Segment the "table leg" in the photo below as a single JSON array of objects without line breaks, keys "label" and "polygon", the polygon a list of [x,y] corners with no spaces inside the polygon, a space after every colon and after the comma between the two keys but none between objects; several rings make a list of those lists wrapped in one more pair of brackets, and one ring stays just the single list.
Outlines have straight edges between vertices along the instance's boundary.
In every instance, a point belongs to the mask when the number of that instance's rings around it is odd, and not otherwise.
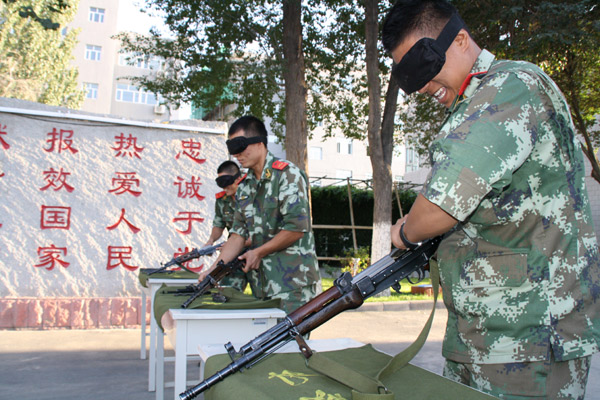
[{"label": "table leg", "polygon": [[142,288],[141,293],[141,303],[142,301],[141,308],[141,339],[140,358],[145,361],[146,358],[146,314],[147,310],[146,303],[146,294],[144,288]]},{"label": "table leg", "polygon": [[179,321],[175,320],[176,338],[176,342],[174,347],[175,353],[175,366],[174,375],[175,379],[174,388],[174,400],[179,400],[179,394],[185,391],[186,387],[187,373],[187,354],[188,332],[188,322],[184,320]]},{"label": "table leg", "polygon": [[156,381],[155,383],[156,375],[156,339],[158,327],[157,323],[154,317],[154,301],[155,295],[159,287],[158,285],[152,284],[149,283],[151,299],[150,316],[150,336],[149,359],[149,377],[148,390],[152,391],[156,390]]},{"label": "table leg", "polygon": [[158,330],[156,337],[157,344],[156,349],[156,400],[164,400],[164,389],[165,385],[164,370],[164,334],[162,330]]}]

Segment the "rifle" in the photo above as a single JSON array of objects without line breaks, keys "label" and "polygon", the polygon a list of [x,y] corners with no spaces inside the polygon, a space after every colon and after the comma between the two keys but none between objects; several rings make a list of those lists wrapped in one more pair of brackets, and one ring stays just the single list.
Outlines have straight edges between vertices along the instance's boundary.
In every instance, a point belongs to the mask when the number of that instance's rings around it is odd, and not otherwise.
[{"label": "rifle", "polygon": [[232,261],[225,263],[221,259],[217,264],[215,268],[199,283],[187,286],[186,288],[177,293],[192,293],[190,297],[181,305],[181,308],[186,308],[197,298],[201,296],[211,289],[217,286],[217,285],[223,278],[237,270],[243,268],[245,264],[245,260],[240,260],[238,254]]},{"label": "rifle", "polygon": [[251,367],[292,340],[296,340],[302,353],[307,359],[312,355],[312,351],[302,337],[343,311],[360,307],[366,299],[377,294],[390,287],[397,291],[401,288],[398,282],[416,272],[422,278],[425,267],[441,241],[441,237],[437,237],[424,242],[414,250],[395,250],[353,277],[348,271],[335,280],[333,286],[286,316],[283,320],[236,351],[230,342],[224,345],[232,361],[228,366],[178,396],[182,400],[191,400],[234,373]]},{"label": "rifle", "polygon": [[211,255],[219,248],[224,244],[219,242],[219,244],[211,246],[204,247],[199,249],[193,249],[190,251],[177,257],[175,257],[166,263],[159,268],[153,269],[150,268],[142,269],[147,275],[151,275],[157,273],[171,273],[175,271],[166,269],[173,265],[177,265],[182,268],[189,271],[183,264],[183,263],[193,259],[195,259],[205,255]]}]

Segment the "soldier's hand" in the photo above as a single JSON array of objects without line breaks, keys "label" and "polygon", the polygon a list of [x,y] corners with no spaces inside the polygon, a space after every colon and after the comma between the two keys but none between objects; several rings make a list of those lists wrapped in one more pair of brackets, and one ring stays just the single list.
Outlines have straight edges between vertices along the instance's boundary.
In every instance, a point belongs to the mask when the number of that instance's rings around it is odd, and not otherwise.
[{"label": "soldier's hand", "polygon": [[214,267],[214,266],[209,267],[211,268],[203,268],[199,273],[198,281],[201,282],[208,276]]},{"label": "soldier's hand", "polygon": [[390,232],[393,245],[397,248],[402,249],[406,248],[400,238],[400,229],[406,218],[407,217],[403,217],[403,218],[397,220],[397,221],[391,228],[391,232]]},{"label": "soldier's hand", "polygon": [[245,266],[242,270],[246,273],[252,270],[257,270],[260,266],[262,258],[261,254],[255,249],[251,249],[253,250],[249,250],[240,256],[239,258],[245,260]]}]

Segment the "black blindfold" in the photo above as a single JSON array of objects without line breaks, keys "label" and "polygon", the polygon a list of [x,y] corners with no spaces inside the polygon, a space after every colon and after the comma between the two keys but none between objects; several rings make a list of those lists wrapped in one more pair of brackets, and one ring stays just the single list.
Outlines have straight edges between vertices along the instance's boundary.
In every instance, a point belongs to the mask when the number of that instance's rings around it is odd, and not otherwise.
[{"label": "black blindfold", "polygon": [[416,42],[397,64],[392,67],[392,73],[398,82],[400,87],[406,94],[410,94],[422,88],[440,72],[446,61],[445,54],[464,24],[458,14],[454,14],[447,23],[437,39],[423,38]]},{"label": "black blindfold", "polygon": [[248,138],[244,136],[239,136],[232,139],[225,141],[229,152],[232,155],[238,154],[242,152],[251,144],[259,143],[263,143],[267,146],[267,138],[262,136],[257,136]]},{"label": "black blindfold", "polygon": [[237,178],[241,175],[239,171],[237,174],[233,175],[223,175],[219,176],[216,178],[216,182],[219,187],[224,189],[228,186],[234,183]]}]

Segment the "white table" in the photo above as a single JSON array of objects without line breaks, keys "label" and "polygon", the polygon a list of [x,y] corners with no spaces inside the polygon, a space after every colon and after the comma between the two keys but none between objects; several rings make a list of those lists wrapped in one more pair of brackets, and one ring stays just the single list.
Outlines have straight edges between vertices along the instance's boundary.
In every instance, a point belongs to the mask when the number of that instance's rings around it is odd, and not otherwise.
[{"label": "white table", "polygon": [[[187,363],[189,356],[198,357],[198,345],[218,344],[222,346],[227,342],[246,343],[276,324],[279,319],[286,316],[284,311],[274,308],[266,308],[264,309],[243,309],[227,310],[205,309],[170,309],[168,313],[163,316],[163,326],[170,341],[175,351],[175,366],[174,399],[179,400],[178,395],[186,389]],[[164,340],[163,335],[157,335],[156,387],[156,399],[164,400]]]},{"label": "white table", "polygon": [[141,351],[141,359],[146,359],[146,307],[147,295],[149,295],[151,300],[150,313],[150,336],[149,359],[148,386],[148,391],[154,391],[156,387],[156,354],[157,334],[159,332],[162,340],[163,331],[159,331],[157,322],[154,317],[154,300],[157,290],[164,284],[167,286],[183,286],[198,283],[198,279],[192,278],[186,279],[148,278],[146,287],[141,286],[142,300]]}]

